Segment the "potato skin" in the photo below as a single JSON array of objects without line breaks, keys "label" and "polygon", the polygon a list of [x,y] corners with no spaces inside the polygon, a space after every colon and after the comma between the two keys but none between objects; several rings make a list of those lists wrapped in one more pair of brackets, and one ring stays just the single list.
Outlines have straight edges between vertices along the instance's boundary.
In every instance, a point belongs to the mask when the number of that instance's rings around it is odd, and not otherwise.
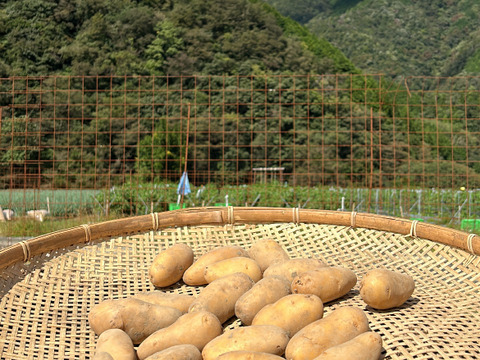
[{"label": "potato skin", "polygon": [[284,276],[288,281],[292,282],[294,278],[300,274],[313,269],[328,266],[321,261],[317,259],[309,258],[300,258],[296,259],[291,259],[283,262],[275,263],[269,266],[264,272],[263,276],[266,277],[277,275],[278,276]]},{"label": "potato skin", "polygon": [[231,352],[225,353],[217,357],[217,360],[284,360],[284,358],[276,355],[262,352],[246,351],[233,351]]},{"label": "potato skin", "polygon": [[240,297],[251,288],[254,284],[253,280],[247,275],[243,273],[235,273],[215,280],[208,285],[203,289],[189,308],[189,312],[204,311],[209,311],[217,316],[221,323],[223,323],[235,314],[235,304]]},{"label": "potato skin", "polygon": [[129,336],[123,331],[119,329],[110,329],[103,332],[99,337],[97,341],[96,354],[98,354],[100,359],[109,359],[101,353],[107,353],[115,360],[136,360],[136,357],[133,343]]},{"label": "potato skin", "polygon": [[150,280],[155,287],[166,287],[174,284],[180,280],[187,269],[192,265],[194,257],[193,251],[187,244],[176,244],[157,254],[149,269]]},{"label": "potato skin", "polygon": [[362,279],[360,285],[360,295],[365,303],[375,309],[388,309],[400,306],[407,301],[414,292],[415,284],[414,279],[409,275],[384,269],[375,269],[368,272]]},{"label": "potato skin", "polygon": [[180,310],[170,307],[152,304],[137,299],[129,298],[130,299],[106,300],[95,306],[91,310],[88,317],[90,325],[93,331],[98,335],[109,329],[120,329],[126,332],[132,340],[134,344],[139,344],[150,335],[156,331],[172,324],[183,314]]},{"label": "potato skin", "polygon": [[323,316],[323,304],[318,296],[311,294],[292,294],[283,297],[274,303],[267,305],[258,312],[252,321],[252,325],[274,325],[286,330],[290,338],[301,329],[307,325],[322,318]]},{"label": "potato skin", "polygon": [[221,355],[233,351],[242,350],[260,352],[264,352],[276,355],[282,355],[289,340],[289,337],[286,331],[276,326],[268,325],[258,325],[256,326],[249,326],[236,328],[228,331],[208,343],[204,348],[202,352],[203,360],[214,360]]},{"label": "potato skin", "polygon": [[379,334],[369,331],[359,335],[352,339],[346,342],[330,348],[314,359],[317,360],[335,360],[339,359],[360,360],[379,360],[382,350],[382,340]]},{"label": "potato skin", "polygon": [[177,309],[184,313],[188,312],[188,308],[195,299],[195,297],[190,295],[169,293],[161,291],[151,291],[147,292],[143,292],[136,294],[131,297],[137,299],[153,304],[172,307]]},{"label": "potato skin", "polygon": [[159,352],[157,352],[152,355],[147,357],[145,360],[202,360],[201,353],[196,346],[189,344],[184,344],[180,345],[176,345],[168,348]]},{"label": "potato skin", "polygon": [[201,256],[187,269],[183,275],[183,281],[188,285],[194,286],[195,285],[204,285],[208,283],[205,279],[204,275],[205,267],[216,262],[230,258],[235,257],[241,256],[245,257],[249,257],[247,251],[239,246],[235,246],[226,246],[214,249],[206,253]]},{"label": "potato skin", "polygon": [[282,246],[272,239],[263,239],[253,244],[247,251],[249,256],[253,259],[258,263],[263,273],[268,267],[274,263],[279,262],[290,260],[290,257],[286,251],[282,247]]},{"label": "potato skin", "polygon": [[329,348],[350,340],[362,333],[369,331],[368,319],[363,311],[357,307],[341,307],[335,310],[325,317],[308,325],[296,333],[292,338],[288,344],[285,353],[287,359],[292,360],[309,360],[313,359]]},{"label": "potato skin", "polygon": [[259,281],[249,290],[238,299],[235,305],[235,315],[246,325],[251,325],[253,319],[258,312],[265,306],[273,303],[285,296],[291,294],[290,283],[286,278],[280,276],[269,276],[271,277],[264,278]]},{"label": "potato skin", "polygon": [[101,352],[97,352],[92,359],[93,360],[116,360],[108,353],[103,351]]},{"label": "potato skin", "polygon": [[168,327],[159,330],[151,335],[140,344],[137,350],[137,355],[139,360],[143,360],[157,352],[162,351],[176,345],[187,344],[191,344],[197,347],[200,352],[206,344],[216,337],[223,333],[223,329],[221,323],[215,315],[206,311],[199,311],[197,312],[184,314],[173,324]]},{"label": "potato skin", "polygon": [[245,257],[235,257],[226,259],[206,266],[204,274],[205,280],[209,283],[221,277],[232,274],[237,272],[241,272],[247,274],[254,282],[258,282],[262,277],[262,272],[259,265],[253,259]]},{"label": "potato skin", "polygon": [[324,267],[305,272],[294,278],[291,285],[292,293],[305,294],[313,294],[318,296],[325,303],[341,297],[348,293],[355,285],[357,281],[357,278],[354,272],[346,268],[340,267]]}]

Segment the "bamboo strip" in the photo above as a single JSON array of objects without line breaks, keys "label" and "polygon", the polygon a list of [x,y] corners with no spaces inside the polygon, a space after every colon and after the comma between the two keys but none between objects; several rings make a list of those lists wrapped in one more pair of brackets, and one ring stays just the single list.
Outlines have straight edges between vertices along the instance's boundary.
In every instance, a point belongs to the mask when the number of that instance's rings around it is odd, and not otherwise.
[{"label": "bamboo strip", "polygon": [[[217,207],[207,207],[203,208],[191,208],[153,214],[156,221],[152,221],[152,215],[145,215],[102,222],[88,225],[89,229],[87,234],[84,226],[80,226],[50,233],[28,240],[28,254],[25,254],[25,247],[20,244],[15,244],[0,251],[0,270],[19,261],[51,251],[86,242],[118,236],[122,236],[154,230],[175,227],[207,225],[246,224],[258,224],[283,222],[287,223],[292,222],[321,224],[345,226],[352,226],[380,231],[385,231],[408,235],[412,233],[412,221],[406,219],[367,213],[354,213],[335,211],[310,209],[238,207],[221,208]],[[480,242],[477,236],[473,237],[468,233],[461,231],[427,223],[415,223],[415,233],[418,237],[462,249],[476,255],[480,254]]]}]

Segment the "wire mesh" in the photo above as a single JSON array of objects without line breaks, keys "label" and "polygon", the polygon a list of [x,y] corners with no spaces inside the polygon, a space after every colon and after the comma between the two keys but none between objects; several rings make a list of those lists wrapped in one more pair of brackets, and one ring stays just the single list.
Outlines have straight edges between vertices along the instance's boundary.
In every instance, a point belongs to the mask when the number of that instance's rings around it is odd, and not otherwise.
[{"label": "wire mesh", "polygon": [[[473,221],[473,229],[479,216],[480,160],[479,133],[480,77],[410,77],[394,82],[382,75],[254,75],[250,76],[70,76],[16,77],[0,79],[0,207],[12,210],[18,218],[28,216],[30,210],[45,210],[51,219],[85,215],[106,216],[126,216],[166,210],[181,206],[230,205],[305,207],[324,209],[366,211],[418,219],[456,226],[466,220]],[[178,204],[177,183],[186,168],[193,191]]]}]

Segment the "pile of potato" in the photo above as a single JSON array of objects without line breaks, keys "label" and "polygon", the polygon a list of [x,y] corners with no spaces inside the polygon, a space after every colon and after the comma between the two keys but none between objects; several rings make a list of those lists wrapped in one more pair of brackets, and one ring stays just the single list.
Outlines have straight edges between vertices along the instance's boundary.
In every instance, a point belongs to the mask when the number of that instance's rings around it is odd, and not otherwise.
[{"label": "pile of potato", "polygon": [[[368,320],[363,310],[350,306],[339,307],[324,318],[324,304],[347,294],[358,283],[354,271],[341,267],[332,267],[314,258],[292,259],[275,240],[266,239],[259,241],[246,250],[238,246],[225,246],[214,249],[202,255],[194,263],[194,252],[186,244],[176,244],[158,254],[149,268],[150,281],[157,287],[166,287],[181,281],[190,286],[204,286],[198,296],[174,294],[157,290],[138,294],[126,299],[104,301],[92,308],[89,314],[89,322],[94,332],[99,336],[94,360],[159,360],[163,359],[182,360],[232,360],[236,359],[259,360],[287,359],[291,360],[362,359],[378,360],[382,350],[382,339],[377,333],[370,331]],[[372,269],[363,278],[360,285],[360,294],[365,303],[375,309],[388,309],[401,306],[414,292],[414,279],[408,275],[383,269]],[[242,321],[243,326],[224,330],[223,323],[235,316]]]}]

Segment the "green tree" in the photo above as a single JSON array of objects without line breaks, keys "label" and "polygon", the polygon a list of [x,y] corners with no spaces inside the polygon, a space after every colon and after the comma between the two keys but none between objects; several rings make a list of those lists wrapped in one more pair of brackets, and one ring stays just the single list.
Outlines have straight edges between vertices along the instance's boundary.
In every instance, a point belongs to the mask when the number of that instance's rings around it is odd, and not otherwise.
[{"label": "green tree", "polygon": [[156,26],[156,37],[148,47],[145,52],[146,56],[146,62],[145,66],[149,71],[150,73],[155,74],[164,75],[166,72],[166,66],[168,59],[174,57],[177,53],[183,49],[183,41],[180,29],[168,20],[162,20]]},{"label": "green tree", "polygon": [[178,127],[174,126],[167,127],[166,119],[162,118],[157,120],[155,126],[155,130],[152,135],[147,135],[140,140],[137,149],[137,155],[135,168],[138,175],[143,181],[168,180],[176,179],[183,168],[184,162],[183,156],[184,156],[183,136]]}]

